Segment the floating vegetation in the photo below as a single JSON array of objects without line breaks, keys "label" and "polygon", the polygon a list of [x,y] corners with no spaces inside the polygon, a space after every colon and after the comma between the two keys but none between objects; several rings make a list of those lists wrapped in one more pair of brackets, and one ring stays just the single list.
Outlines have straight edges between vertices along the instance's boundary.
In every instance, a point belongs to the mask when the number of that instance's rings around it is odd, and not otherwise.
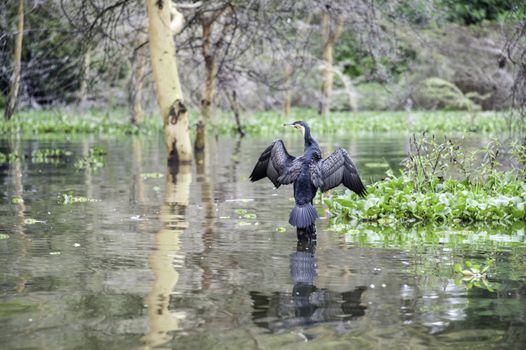
[{"label": "floating vegetation", "polygon": [[0,234],[0,240],[5,240],[9,238],[10,236],[7,234]]},{"label": "floating vegetation", "polygon": [[[281,129],[284,121],[297,120],[305,120],[320,133],[332,133],[336,130],[343,133],[376,132],[421,132],[429,130],[436,132],[463,132],[467,130],[474,132],[495,133],[508,130],[510,126],[502,112],[462,111],[395,111],[353,112],[351,117],[348,112],[331,112],[331,118],[319,118],[316,109],[307,109],[295,108],[286,119],[275,112],[266,112],[252,113],[243,118],[243,130],[248,134],[266,134],[275,133],[276,129]],[[71,111],[21,111],[8,121],[0,121],[0,133],[11,133],[21,131],[27,134],[46,134],[50,133],[71,134],[152,134],[162,130],[162,120],[157,116],[145,118],[139,125],[130,124],[126,109],[104,110],[93,109],[81,114]],[[238,134],[238,127],[228,111],[220,114],[208,126],[213,133],[226,134]],[[191,120],[195,120],[197,116],[191,114]]]},{"label": "floating vegetation", "polygon": [[500,172],[488,177],[484,184],[473,184],[452,179],[442,182],[435,183],[432,190],[421,191],[409,176],[403,174],[397,177],[391,175],[386,179],[368,187],[368,195],[365,199],[361,199],[355,194],[348,191],[345,195],[324,200],[333,216],[333,223],[355,223],[363,221],[376,222],[381,225],[404,224],[418,222],[437,224],[477,223],[482,222],[497,224],[509,224],[515,222],[524,222],[526,218],[526,184],[522,181],[517,181],[514,175],[508,172]]},{"label": "floating vegetation", "polygon": [[492,264],[493,266],[493,262],[490,258],[485,266],[480,265],[482,264],[474,264],[469,260],[464,263],[465,267],[464,268],[462,264],[458,263],[454,265],[454,271],[459,275],[461,275],[461,277],[455,279],[455,284],[459,285],[463,283],[468,290],[474,287],[480,288],[492,292],[499,286],[497,285],[493,285],[488,282],[487,278],[489,269]]},{"label": "floating vegetation", "polygon": [[240,226],[247,226],[252,225],[252,223],[244,221],[241,221],[237,222],[237,225]]},{"label": "floating vegetation", "polygon": [[87,169],[87,168],[95,170],[100,168],[105,165],[105,157],[108,153],[103,148],[97,147],[93,147],[95,148],[90,148],[88,152],[88,156],[83,158],[76,161],[74,165],[76,169]]},{"label": "floating vegetation", "polygon": [[74,192],[70,192],[66,194],[62,194],[58,196],[58,203],[61,204],[65,205],[79,203],[96,202],[99,200],[92,199],[82,196],[75,196]]},{"label": "floating vegetation", "polygon": [[276,232],[280,232],[281,233],[286,232],[286,228],[281,226],[280,226],[276,228]]},{"label": "floating vegetation", "polygon": [[164,176],[162,173],[154,172],[150,173],[145,173],[141,174],[142,179],[146,180],[149,179],[156,179],[163,178]]},{"label": "floating vegetation", "polygon": [[248,219],[255,219],[257,218],[257,214],[253,213],[249,213],[247,209],[239,208],[240,209],[235,209],[235,213],[241,220],[241,218]]},{"label": "floating vegetation", "polygon": [[11,203],[14,204],[23,204],[24,202],[23,198],[15,196],[11,198]]},{"label": "floating vegetation", "polygon": [[18,156],[17,154],[13,152],[5,154],[5,153],[0,152],[0,164],[5,163],[10,163],[14,161],[18,158]]},{"label": "floating vegetation", "polygon": [[109,111],[105,108],[103,109],[93,109],[81,114],[75,111],[62,110],[37,110],[21,111],[16,114],[8,121],[1,120],[0,125],[0,133],[10,133],[22,131],[27,134],[47,134],[51,133],[70,134],[149,134],[162,130],[162,123],[161,118],[157,117],[151,118],[144,118],[142,122],[137,125],[130,123],[126,110],[122,109],[114,109]]},{"label": "floating vegetation", "polygon": [[[419,111],[355,112],[351,115],[347,112],[331,112],[331,118],[319,118],[315,109],[301,109],[292,109],[292,114],[285,118],[273,112],[266,112],[254,113],[244,119],[243,130],[248,134],[275,134],[276,130],[282,129],[283,123],[293,120],[306,120],[311,127],[321,133],[335,133],[387,132],[423,132],[431,130],[438,133],[458,132],[463,133],[467,130],[480,133],[496,133],[509,130],[510,125],[504,117],[506,113],[496,112],[468,111]],[[234,134],[238,133],[237,126],[229,113],[223,113],[209,123],[210,129],[217,133],[229,133]]]},{"label": "floating vegetation", "polygon": [[31,218],[25,218],[24,220],[24,224],[29,225],[31,225],[39,223],[45,223],[45,221],[38,220]]},{"label": "floating vegetation", "polygon": [[36,151],[31,154],[31,161],[34,163],[58,163],[65,158],[74,155],[71,151],[60,149],[42,149]]},{"label": "floating vegetation", "polygon": [[246,214],[247,214],[248,211],[245,209],[236,209],[235,212],[237,215],[242,216]]},{"label": "floating vegetation", "polygon": [[467,154],[462,146],[446,139],[444,143],[438,143],[434,138],[418,140],[414,137],[411,142],[412,150],[407,159],[405,168],[398,177],[388,170],[386,179],[368,187],[368,196],[363,200],[352,192],[324,200],[333,216],[333,223],[338,224],[365,222],[375,222],[380,225],[393,225],[419,222],[436,225],[466,223],[483,223],[507,225],[514,222],[526,222],[526,184],[524,180],[524,163],[519,159],[515,160],[517,166],[514,170],[502,171],[498,170],[498,156],[501,146],[494,141],[478,152]]}]

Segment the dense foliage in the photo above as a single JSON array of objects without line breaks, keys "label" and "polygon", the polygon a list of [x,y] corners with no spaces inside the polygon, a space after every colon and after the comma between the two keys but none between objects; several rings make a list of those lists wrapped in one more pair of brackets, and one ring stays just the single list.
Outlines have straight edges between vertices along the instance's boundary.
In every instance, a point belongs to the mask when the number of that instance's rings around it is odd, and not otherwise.
[{"label": "dense foliage", "polygon": [[385,179],[368,187],[368,197],[360,200],[353,192],[325,200],[333,216],[333,223],[355,225],[360,222],[375,222],[381,225],[405,224],[419,222],[426,224],[461,224],[470,223],[507,224],[526,221],[526,183],[525,162],[526,146],[517,144],[511,145],[509,150],[514,159],[510,161],[513,166],[511,170],[499,171],[499,158],[502,148],[497,142],[490,143],[485,149],[474,152],[466,151],[462,146],[446,139],[443,143],[436,142],[434,138],[411,139],[411,151],[407,159],[405,168],[398,177],[389,171]]},{"label": "dense foliage", "polygon": [[[493,133],[506,131],[513,127],[513,123],[510,124],[507,113],[491,112],[463,112],[445,111],[409,112],[341,112],[333,113],[330,119],[319,118],[316,111],[308,109],[293,109],[291,116],[285,117],[274,112],[262,112],[243,115],[242,130],[249,135],[267,134],[274,133],[281,128],[284,122],[290,122],[296,120],[306,120],[317,133],[334,133],[343,132],[347,133],[368,132],[422,132],[426,131],[441,132],[472,132]],[[145,119],[137,125],[130,124],[125,110],[119,109],[110,112],[94,109],[86,112],[76,112],[72,110],[56,111],[29,111],[20,113],[9,121],[0,120],[0,134],[20,131],[27,134],[65,133],[70,134],[98,133],[103,134],[131,134],[157,132],[161,129],[160,118],[150,117]],[[234,134],[239,131],[233,117],[228,113],[222,113],[208,125],[210,132],[217,134]],[[197,116],[194,112],[191,116],[191,125],[197,122]]]},{"label": "dense foliage", "polygon": [[437,224],[444,224],[475,223],[482,222],[494,224],[509,224],[513,222],[526,220],[526,184],[522,181],[518,181],[514,175],[508,172],[494,174],[481,184],[473,184],[452,179],[442,182],[437,179],[433,180],[433,190],[423,191],[417,187],[412,179],[404,173],[399,176],[389,176],[384,180],[368,187],[369,194],[364,200],[360,199],[353,193],[347,193],[341,196],[324,200],[333,216],[333,223],[348,223],[352,225],[358,222],[365,221],[377,222],[382,225],[403,224],[418,222]]}]

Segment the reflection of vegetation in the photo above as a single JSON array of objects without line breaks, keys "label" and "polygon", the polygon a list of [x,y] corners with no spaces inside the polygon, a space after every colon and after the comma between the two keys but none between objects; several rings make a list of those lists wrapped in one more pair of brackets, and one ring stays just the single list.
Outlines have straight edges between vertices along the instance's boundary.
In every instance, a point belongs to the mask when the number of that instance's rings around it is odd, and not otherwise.
[{"label": "reflection of vegetation", "polygon": [[85,157],[76,161],[74,165],[76,169],[85,169],[87,168],[96,169],[100,168],[104,166],[105,157],[107,153],[104,149],[97,147],[93,148],[90,148],[88,152],[88,156]]},{"label": "reflection of vegetation", "polygon": [[467,229],[461,225],[446,226],[438,227],[434,226],[410,225],[409,227],[401,226],[386,226],[376,223],[363,223],[352,227],[347,224],[333,224],[330,229],[344,236],[347,242],[358,244],[362,246],[377,246],[397,248],[407,248],[431,245],[440,245],[443,247],[455,247],[467,244],[474,246],[488,248],[494,246],[504,246],[509,247],[520,246],[525,243],[525,226],[522,224],[517,224],[511,227],[500,227],[488,228],[487,226],[473,227]]},{"label": "reflection of vegetation", "polygon": [[35,305],[22,301],[11,300],[9,301],[0,301],[0,318],[5,318],[12,317],[17,314],[29,312],[35,309]]},{"label": "reflection of vegetation", "polygon": [[[369,194],[366,199],[360,199],[353,193],[325,201],[335,218],[332,222],[339,223],[366,221],[373,221],[383,225],[417,222],[440,224],[469,223],[482,222],[506,224],[513,222],[523,222],[526,218],[526,185],[523,180],[521,171],[513,170],[504,172],[496,170],[499,164],[497,159],[500,149],[499,144],[493,142],[481,152],[470,154],[464,151],[462,145],[458,145],[447,139],[442,143],[436,143],[434,138],[419,140],[413,138],[411,142],[412,150],[406,162],[406,168],[398,178],[390,172],[385,180],[368,187]],[[522,166],[520,158],[517,163]]]}]

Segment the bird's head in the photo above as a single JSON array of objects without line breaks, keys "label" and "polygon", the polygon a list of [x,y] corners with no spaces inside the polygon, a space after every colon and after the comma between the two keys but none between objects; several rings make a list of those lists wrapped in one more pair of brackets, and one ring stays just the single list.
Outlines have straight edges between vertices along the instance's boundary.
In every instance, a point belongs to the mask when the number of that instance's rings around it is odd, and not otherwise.
[{"label": "bird's head", "polygon": [[288,126],[293,127],[301,132],[304,137],[305,137],[306,134],[310,135],[310,129],[308,125],[303,121],[295,121],[295,122],[288,124],[284,124],[284,126]]}]

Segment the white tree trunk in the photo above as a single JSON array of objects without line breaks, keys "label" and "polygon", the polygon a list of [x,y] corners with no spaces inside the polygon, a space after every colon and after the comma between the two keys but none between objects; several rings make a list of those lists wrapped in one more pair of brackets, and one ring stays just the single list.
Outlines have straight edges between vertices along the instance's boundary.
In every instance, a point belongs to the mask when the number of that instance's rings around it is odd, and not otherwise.
[{"label": "white tree trunk", "polygon": [[179,28],[182,18],[175,8],[172,8],[171,1],[147,0],[147,4],[149,23],[149,39],[152,67],[156,88],[157,99],[163,120],[164,126],[165,141],[170,162],[192,162],[192,150],[188,127],[188,110],[184,102],[177,69],[173,28]]}]

